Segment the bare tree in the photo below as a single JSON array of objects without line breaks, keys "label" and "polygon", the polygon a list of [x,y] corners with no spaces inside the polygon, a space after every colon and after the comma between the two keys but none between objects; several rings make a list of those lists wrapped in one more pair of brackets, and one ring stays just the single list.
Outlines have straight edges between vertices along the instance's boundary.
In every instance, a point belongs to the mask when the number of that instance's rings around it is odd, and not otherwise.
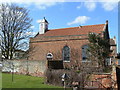
[{"label": "bare tree", "polygon": [[[64,72],[68,70],[70,77],[69,81],[72,85],[73,82],[79,82],[80,86],[83,88],[85,86],[86,82],[90,81],[90,78],[94,71],[95,72],[96,72],[98,68],[94,67],[96,66],[92,64],[94,63],[89,61],[83,62],[82,61],[80,58],[81,57],[80,53],[80,50],[76,48],[71,48],[71,53],[70,51],[71,55],[71,59],[72,58],[70,62],[68,63],[64,63],[64,69],[65,71]],[[61,56],[62,52],[58,51],[59,52],[54,53],[55,59],[60,59],[62,55]]]},{"label": "bare tree", "polygon": [[28,14],[29,12],[28,10],[22,7],[17,6],[14,4],[1,4],[0,7],[0,36],[2,41],[1,46],[2,52],[2,56],[6,59],[12,59],[16,50],[21,49],[26,45],[26,40],[29,36],[28,34],[30,31],[31,23],[32,19],[30,18]]}]

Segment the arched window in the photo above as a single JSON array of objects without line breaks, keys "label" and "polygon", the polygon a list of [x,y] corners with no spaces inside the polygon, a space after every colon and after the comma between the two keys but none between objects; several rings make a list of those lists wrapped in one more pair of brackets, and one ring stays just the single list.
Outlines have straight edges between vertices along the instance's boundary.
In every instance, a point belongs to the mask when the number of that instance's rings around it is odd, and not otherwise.
[{"label": "arched window", "polygon": [[48,53],[47,55],[47,59],[52,59],[53,58],[53,54],[52,53]]},{"label": "arched window", "polygon": [[69,63],[70,59],[70,48],[68,46],[64,46],[63,49],[62,53],[63,51],[63,61],[67,61],[66,62],[68,61]]},{"label": "arched window", "polygon": [[87,60],[87,55],[88,57],[87,53],[88,45],[84,45],[83,47],[82,45],[82,62],[86,62]]}]

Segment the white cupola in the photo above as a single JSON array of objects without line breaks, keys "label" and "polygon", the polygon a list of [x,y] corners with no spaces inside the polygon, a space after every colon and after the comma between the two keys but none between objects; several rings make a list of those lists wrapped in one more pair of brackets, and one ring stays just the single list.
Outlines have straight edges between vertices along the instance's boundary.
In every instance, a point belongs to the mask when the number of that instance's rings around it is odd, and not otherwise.
[{"label": "white cupola", "polygon": [[39,23],[39,34],[43,34],[48,31],[48,24],[49,24],[47,20],[46,21],[45,16]]}]

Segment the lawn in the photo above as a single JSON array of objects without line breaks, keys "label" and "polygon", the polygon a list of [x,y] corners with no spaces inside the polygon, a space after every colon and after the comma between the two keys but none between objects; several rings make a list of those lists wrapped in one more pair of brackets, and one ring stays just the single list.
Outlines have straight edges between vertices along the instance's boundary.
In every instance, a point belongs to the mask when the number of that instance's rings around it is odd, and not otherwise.
[{"label": "lawn", "polygon": [[12,75],[10,74],[2,73],[2,88],[61,88],[57,86],[55,86],[44,84],[44,78],[42,77],[37,77],[22,75],[15,75],[14,73],[14,80],[12,83]]}]

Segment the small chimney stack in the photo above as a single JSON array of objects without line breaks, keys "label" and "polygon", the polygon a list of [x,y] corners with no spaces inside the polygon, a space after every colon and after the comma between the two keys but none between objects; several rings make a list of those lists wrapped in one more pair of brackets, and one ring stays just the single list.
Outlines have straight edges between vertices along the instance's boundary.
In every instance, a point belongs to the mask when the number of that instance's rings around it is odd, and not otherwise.
[{"label": "small chimney stack", "polygon": [[116,37],[114,35],[113,39],[115,42],[116,45]]},{"label": "small chimney stack", "polygon": [[104,26],[104,38],[108,40],[110,39],[109,35],[108,26],[108,20],[106,20],[106,22]]},{"label": "small chimney stack", "polygon": [[79,28],[82,28],[81,24],[80,26],[79,24]]}]

